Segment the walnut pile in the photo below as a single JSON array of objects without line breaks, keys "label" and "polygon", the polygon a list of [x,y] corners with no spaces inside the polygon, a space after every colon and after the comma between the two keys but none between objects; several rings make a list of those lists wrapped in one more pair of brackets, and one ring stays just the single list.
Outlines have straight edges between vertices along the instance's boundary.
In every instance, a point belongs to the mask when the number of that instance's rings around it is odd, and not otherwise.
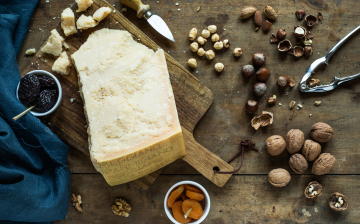
[{"label": "walnut pile", "polygon": [[79,194],[72,193],[71,197],[72,203],[73,201],[73,205],[78,211],[82,212],[82,210],[81,203],[82,205],[81,195]]},{"label": "walnut pile", "polygon": [[125,200],[121,199],[116,199],[115,202],[116,203],[112,205],[111,208],[115,215],[121,216],[128,217],[131,210],[131,205],[126,202]]}]

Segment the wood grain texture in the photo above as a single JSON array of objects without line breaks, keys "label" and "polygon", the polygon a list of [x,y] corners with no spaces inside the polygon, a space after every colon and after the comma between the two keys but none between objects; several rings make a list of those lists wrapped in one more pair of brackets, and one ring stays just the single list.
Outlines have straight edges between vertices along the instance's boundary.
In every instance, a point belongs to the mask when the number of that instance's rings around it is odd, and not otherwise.
[{"label": "wood grain texture", "polygon": [[[219,167],[222,169],[230,170],[233,168],[217,156],[195,142],[193,132],[195,126],[210,106],[213,100],[213,96],[210,90],[202,84],[192,75],[169,55],[165,53],[172,86],[179,116],[180,123],[185,134],[184,137],[187,153],[183,158],[191,165],[215,184],[222,187],[232,175],[221,175],[213,173],[213,167]],[[47,117],[45,123],[50,125],[53,131],[65,142],[72,147],[81,151],[85,154],[88,154],[87,146],[88,142],[86,127],[86,121],[83,111],[83,103],[79,96],[77,79],[77,75],[74,66],[70,74],[65,76],[57,74],[56,75],[62,85],[63,91],[64,99],[58,109],[52,114]],[[99,25],[92,29],[88,29],[73,35],[65,38],[65,42],[69,45],[68,55],[73,54],[87,39],[90,34],[96,30],[106,28],[126,30],[130,32],[135,40],[156,51],[159,47],[148,37],[123,16],[120,12],[116,11],[115,13],[110,13]],[[53,56],[38,51],[31,63],[22,73],[25,74],[33,70],[40,69],[52,72],[51,67],[55,59]],[[92,15],[99,7],[110,7],[114,10],[113,6],[103,0],[94,0],[93,5],[86,10],[86,15]],[[144,180],[134,181],[141,187],[145,189],[154,181],[161,171],[157,171],[152,174],[144,177]],[[63,34],[59,24],[57,27],[59,33]],[[78,6],[73,4],[72,8],[74,12]],[[75,16],[77,20],[80,15],[78,12]],[[76,98],[72,103],[70,98]]]}]

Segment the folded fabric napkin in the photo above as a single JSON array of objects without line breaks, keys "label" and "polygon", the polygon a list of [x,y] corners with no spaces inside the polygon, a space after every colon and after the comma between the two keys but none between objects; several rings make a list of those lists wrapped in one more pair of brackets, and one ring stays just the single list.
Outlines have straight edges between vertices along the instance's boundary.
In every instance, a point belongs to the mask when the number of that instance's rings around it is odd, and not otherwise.
[{"label": "folded fabric napkin", "polygon": [[28,26],[34,9],[38,0],[0,0],[0,116],[0,223],[48,223],[55,220],[64,219],[67,212],[70,193],[70,175],[66,167],[66,162],[69,148],[60,140],[37,118],[30,113],[13,122],[12,118],[26,109],[17,99],[15,93],[17,85],[20,80],[20,75],[16,59],[23,40],[28,30]]}]

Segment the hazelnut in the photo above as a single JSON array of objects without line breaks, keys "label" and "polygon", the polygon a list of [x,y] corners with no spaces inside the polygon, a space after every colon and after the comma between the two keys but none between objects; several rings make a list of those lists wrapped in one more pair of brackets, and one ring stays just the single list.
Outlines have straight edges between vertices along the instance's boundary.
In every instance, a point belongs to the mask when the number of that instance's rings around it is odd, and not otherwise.
[{"label": "hazelnut", "polygon": [[348,207],[348,201],[346,197],[342,194],[338,192],[335,192],[331,194],[328,200],[328,203],[331,208],[336,211],[345,211]]},{"label": "hazelnut", "polygon": [[301,26],[297,26],[294,31],[295,35],[297,38],[301,38],[305,37],[306,33],[306,29],[305,28]]},{"label": "hazelnut", "polygon": [[317,21],[317,17],[313,15],[309,15],[305,17],[305,20],[308,27],[312,27],[316,22]]},{"label": "hazelnut", "polygon": [[192,68],[196,68],[197,67],[197,63],[196,59],[192,58],[188,60],[188,65]]},{"label": "hazelnut", "polygon": [[216,25],[209,25],[208,27],[208,31],[211,33],[215,33],[217,30],[217,29]]},{"label": "hazelnut", "polygon": [[289,40],[285,39],[285,40],[279,42],[278,46],[278,50],[281,52],[287,52],[292,48],[292,44],[291,43]]},{"label": "hazelnut", "polygon": [[203,36],[201,37],[208,38],[210,37],[210,33],[209,30],[203,30],[201,34]]},{"label": "hazelnut", "polygon": [[197,35],[197,29],[196,28],[192,28],[189,33],[189,38],[191,41],[195,40],[195,39]]},{"label": "hazelnut", "polygon": [[285,137],[286,144],[287,144],[286,148],[290,154],[293,154],[301,150],[302,147],[304,142],[304,134],[301,130],[297,129],[291,129],[287,134]]},{"label": "hazelnut", "polygon": [[241,70],[242,74],[246,77],[251,77],[254,73],[254,69],[253,65],[246,65],[244,66],[243,66]]},{"label": "hazelnut", "polygon": [[240,48],[235,48],[233,52],[233,55],[236,57],[240,57],[243,53],[242,49]]},{"label": "hazelnut", "polygon": [[230,47],[230,43],[228,39],[225,39],[223,42],[225,48],[229,48]]},{"label": "hazelnut", "polygon": [[313,78],[308,81],[308,85],[311,87],[313,87],[319,84],[320,83],[320,79],[315,79]]},{"label": "hazelnut", "polygon": [[302,174],[306,171],[308,167],[308,163],[304,156],[298,153],[296,153],[290,157],[289,162],[290,167],[295,173]]},{"label": "hazelnut", "polygon": [[270,183],[271,184],[276,187],[283,187],[287,185],[290,181],[291,180],[291,176],[290,176],[289,172],[284,169],[280,168],[276,169],[273,169],[268,175],[268,180]]},{"label": "hazelnut", "polygon": [[312,140],[309,139],[305,141],[302,149],[302,153],[308,162],[309,161],[313,161],[320,155],[321,151],[321,145],[318,143]]},{"label": "hazelnut", "polygon": [[308,56],[312,55],[313,51],[313,48],[310,46],[306,46],[304,50],[304,53],[305,57],[310,57]]},{"label": "hazelnut", "polygon": [[206,39],[201,36],[200,37],[199,36],[197,40],[200,45],[204,45],[207,41]]},{"label": "hazelnut", "polygon": [[274,95],[268,99],[268,104],[273,105],[276,103],[276,95]]},{"label": "hazelnut", "polygon": [[199,48],[197,52],[197,55],[202,56],[206,55],[205,54],[205,50],[203,48]]},{"label": "hazelnut", "polygon": [[310,39],[305,38],[303,41],[303,43],[305,46],[309,46],[312,45],[312,40]]},{"label": "hazelnut", "polygon": [[311,128],[311,134],[310,132],[312,139],[320,143],[324,143],[329,141],[332,139],[334,132],[332,128],[328,124],[321,122],[317,122],[319,123],[315,123]]},{"label": "hazelnut", "polygon": [[277,37],[272,33],[270,36],[270,42],[273,43],[277,43],[279,41]]},{"label": "hazelnut", "polygon": [[295,46],[294,49],[294,56],[297,57],[301,57],[304,53],[304,48],[300,46]]},{"label": "hazelnut", "polygon": [[211,59],[215,58],[215,53],[211,50],[207,50],[209,51],[206,51],[205,55],[208,60],[213,60]]},{"label": "hazelnut", "polygon": [[216,63],[214,67],[217,72],[222,72],[224,68],[224,67],[223,63]]},{"label": "hazelnut", "polygon": [[265,144],[266,149],[269,154],[273,156],[276,156],[280,154],[284,151],[286,147],[286,143],[282,136],[276,135],[274,135],[266,139]]},{"label": "hazelnut", "polygon": [[306,14],[305,10],[297,10],[295,13],[295,14],[299,21],[303,20]]},{"label": "hazelnut", "polygon": [[190,44],[190,48],[192,52],[197,52],[199,47],[198,43],[196,42],[194,42]]},{"label": "hazelnut", "polygon": [[271,29],[272,23],[267,20],[266,19],[263,25],[263,30],[265,33],[269,31]]},{"label": "hazelnut", "polygon": [[211,37],[212,42],[216,42],[219,41],[220,37],[219,39],[219,35],[215,33],[215,35],[214,33]]},{"label": "hazelnut", "polygon": [[262,66],[266,61],[266,56],[262,53],[255,53],[252,58],[252,61],[254,65],[258,66]]},{"label": "hazelnut", "polygon": [[248,113],[253,113],[257,112],[258,108],[258,103],[256,101],[252,100],[248,100],[245,105],[245,108]]},{"label": "hazelnut", "polygon": [[258,80],[262,82],[266,82],[270,76],[270,73],[268,69],[263,67],[261,68],[256,72],[256,76]]},{"label": "hazelnut", "polygon": [[316,175],[323,175],[329,173],[335,164],[336,160],[334,156],[332,154],[328,153],[322,153],[315,161],[312,168],[312,173]]},{"label": "hazelnut", "polygon": [[255,96],[262,96],[264,93],[265,95],[265,93],[267,89],[267,87],[265,83],[259,83],[261,82],[257,83],[253,86],[253,91]]},{"label": "hazelnut", "polygon": [[277,81],[277,84],[280,89],[285,89],[289,86],[290,80],[291,79],[287,76],[282,76],[284,75],[280,76],[279,77]]},{"label": "hazelnut", "polygon": [[215,43],[213,47],[215,48],[213,49],[220,50],[224,47],[222,46],[224,46],[222,41],[219,41]]},{"label": "hazelnut", "polygon": [[285,29],[279,29],[277,33],[277,38],[280,39],[284,39],[286,35]]},{"label": "hazelnut", "polygon": [[307,199],[308,198],[314,198],[320,196],[321,196],[323,189],[321,184],[316,181],[312,181],[314,182],[310,182],[306,188],[304,193]]}]

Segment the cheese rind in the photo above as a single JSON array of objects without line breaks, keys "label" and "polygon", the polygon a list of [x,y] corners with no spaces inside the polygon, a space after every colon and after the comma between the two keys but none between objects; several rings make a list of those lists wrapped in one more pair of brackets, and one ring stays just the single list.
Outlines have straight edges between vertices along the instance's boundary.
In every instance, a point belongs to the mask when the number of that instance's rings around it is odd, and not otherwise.
[{"label": "cheese rind", "polygon": [[84,109],[88,124],[89,144],[91,159],[96,169],[101,172],[110,185],[116,185],[134,180],[159,169],[185,155],[185,147],[168,72],[164,53],[161,49],[156,52],[134,41],[130,33],[126,31],[102,29],[91,34],[86,42],[71,56],[78,73],[80,90],[84,103]]},{"label": "cheese rind", "polygon": [[93,1],[91,0],[75,0],[75,2],[76,2],[78,6],[78,10],[75,12],[79,12],[86,11],[86,9],[90,7],[93,3]]},{"label": "cheese rind", "polygon": [[66,51],[62,52],[60,56],[54,63],[52,67],[52,70],[59,73],[63,75],[67,75],[71,72],[70,71],[71,64],[66,52],[64,52]]},{"label": "cheese rind", "polygon": [[61,28],[63,29],[65,36],[67,36],[71,35],[78,32],[75,26],[75,16],[73,12],[70,8],[66,8],[61,14]]},{"label": "cheese rind", "polygon": [[98,24],[93,18],[92,16],[85,16],[84,14],[80,16],[76,23],[78,29],[88,29],[94,27]]},{"label": "cheese rind", "polygon": [[93,15],[93,19],[97,21],[98,22],[102,21],[111,11],[112,10],[108,7],[102,7],[98,9]]},{"label": "cheese rind", "polygon": [[58,56],[61,54],[62,50],[62,45],[64,41],[64,38],[58,33],[56,29],[54,29],[51,31],[51,35],[48,39],[46,43],[40,50],[42,52],[54,55],[54,56]]}]

